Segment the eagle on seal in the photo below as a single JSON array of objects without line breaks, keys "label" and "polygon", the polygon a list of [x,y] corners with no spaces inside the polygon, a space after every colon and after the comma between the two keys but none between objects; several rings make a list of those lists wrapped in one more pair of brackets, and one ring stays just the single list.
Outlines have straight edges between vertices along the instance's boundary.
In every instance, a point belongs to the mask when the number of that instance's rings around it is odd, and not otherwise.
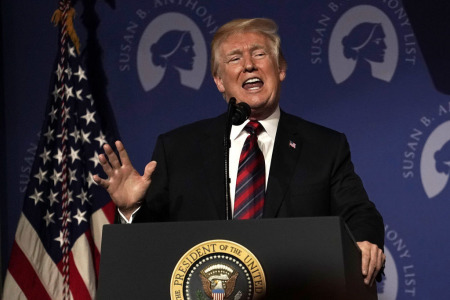
[{"label": "eagle on seal", "polygon": [[214,299],[213,294],[213,290],[216,294],[216,292],[220,292],[224,293],[223,299],[227,299],[233,292],[235,287],[236,281],[239,274],[238,272],[234,272],[229,278],[225,275],[226,278],[220,278],[223,276],[214,276],[207,278],[204,274],[200,273],[199,275],[201,279],[204,292],[210,299]]}]

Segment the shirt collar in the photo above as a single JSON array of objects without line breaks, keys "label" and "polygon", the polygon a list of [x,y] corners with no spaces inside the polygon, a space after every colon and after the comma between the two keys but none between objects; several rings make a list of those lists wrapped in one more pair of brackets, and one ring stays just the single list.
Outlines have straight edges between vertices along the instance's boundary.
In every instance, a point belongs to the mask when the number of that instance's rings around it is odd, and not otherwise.
[{"label": "shirt collar", "polygon": [[[264,128],[268,135],[273,139],[275,138],[278,124],[279,123],[280,115],[280,109],[278,105],[277,107],[273,113],[267,118],[263,120],[258,120]],[[250,120],[246,120],[243,124],[237,126],[233,125],[231,129],[230,138],[231,140],[235,140],[239,135],[242,131],[245,126],[249,121]]]}]

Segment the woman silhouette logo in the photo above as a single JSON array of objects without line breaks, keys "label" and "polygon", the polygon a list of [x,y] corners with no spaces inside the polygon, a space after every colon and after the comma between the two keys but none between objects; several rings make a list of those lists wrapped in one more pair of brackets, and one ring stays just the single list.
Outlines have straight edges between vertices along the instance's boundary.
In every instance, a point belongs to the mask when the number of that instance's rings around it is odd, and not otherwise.
[{"label": "woman silhouette logo", "polygon": [[435,160],[435,164],[437,172],[446,174],[447,176],[450,175],[450,141],[447,141],[442,147],[441,149],[436,151],[434,155]]},{"label": "woman silhouette logo", "polygon": [[172,30],[162,35],[160,39],[149,48],[152,55],[152,61],[155,66],[160,66],[165,69],[165,73],[161,82],[166,82],[172,84],[181,84],[180,73],[180,69],[191,70],[193,69],[195,53],[193,49],[194,43],[191,34],[187,31]]},{"label": "woman silhouette logo", "polygon": [[188,16],[178,13],[172,12],[160,15],[151,21],[147,26],[143,33],[139,42],[137,56],[137,70],[140,81],[144,90],[149,91],[160,85],[166,84],[163,88],[173,88],[177,86],[185,86],[197,90],[201,87],[207,70],[207,52],[206,45],[203,35],[197,25]]},{"label": "woman silhouette logo", "polygon": [[449,180],[450,178],[450,121],[446,121],[435,128],[428,138],[424,145],[421,157],[420,168],[421,179],[425,192],[430,199],[442,194],[447,196],[450,188]]},{"label": "woman silhouette logo", "polygon": [[360,78],[368,75],[372,76],[372,68],[371,63],[382,63],[384,60],[386,45],[384,40],[386,36],[380,23],[370,23],[366,22],[358,25],[346,36],[342,40],[342,44],[344,48],[343,52],[345,57],[356,61],[356,65],[352,75]]},{"label": "woman silhouette logo", "polygon": [[358,5],[350,9],[343,14],[337,22],[331,34],[328,54],[330,67],[333,78],[337,84],[343,83],[351,77],[357,80],[372,80],[376,78],[386,82],[390,82],[396,70],[399,55],[397,34],[392,23],[385,13],[376,7],[369,5]]}]

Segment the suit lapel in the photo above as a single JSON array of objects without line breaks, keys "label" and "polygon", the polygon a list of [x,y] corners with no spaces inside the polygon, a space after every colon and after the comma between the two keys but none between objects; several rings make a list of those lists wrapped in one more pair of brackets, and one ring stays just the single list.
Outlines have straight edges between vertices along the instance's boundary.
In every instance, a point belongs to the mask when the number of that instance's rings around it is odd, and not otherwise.
[{"label": "suit lapel", "polygon": [[198,143],[199,154],[201,158],[201,166],[199,166],[203,171],[205,184],[203,186],[207,199],[204,201],[213,201],[217,210],[217,215],[219,219],[225,219],[225,194],[224,171],[224,155],[223,140],[225,125],[225,119],[223,114],[213,120]]},{"label": "suit lapel", "polygon": [[300,136],[297,122],[292,122],[291,118],[288,114],[281,112],[281,114],[276,136],[273,153],[272,157],[265,203],[263,215],[264,218],[272,218],[277,216],[279,209],[290,186],[292,177],[294,173],[297,162],[301,152],[302,142],[299,137]]}]

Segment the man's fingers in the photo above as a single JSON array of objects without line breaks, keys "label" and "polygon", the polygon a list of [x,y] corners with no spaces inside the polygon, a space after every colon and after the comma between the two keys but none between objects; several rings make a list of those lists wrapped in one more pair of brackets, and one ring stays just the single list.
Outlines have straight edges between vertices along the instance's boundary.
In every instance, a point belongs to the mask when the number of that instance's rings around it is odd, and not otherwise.
[{"label": "man's fingers", "polygon": [[369,265],[370,259],[370,251],[368,251],[367,247],[361,242],[358,243],[358,244],[362,252],[362,274],[365,276],[369,275],[368,274]]},{"label": "man's fingers", "polygon": [[121,168],[120,167],[121,165],[119,160],[117,156],[112,148],[109,144],[105,144],[103,147],[104,151],[109,163],[113,169]]},{"label": "man's fingers", "polygon": [[143,178],[149,181],[151,180],[151,176],[153,173],[156,167],[157,163],[156,161],[152,161],[148,163],[145,168]]},{"label": "man's fingers", "polygon": [[381,269],[385,261],[386,257],[381,249],[376,245],[366,241],[362,242],[357,242],[358,245],[361,250],[361,259],[362,257],[361,265],[362,271],[364,278],[364,283],[368,285],[372,285],[376,278],[378,273]]},{"label": "man's fingers", "polygon": [[365,281],[366,284],[371,284],[377,270],[376,270],[378,258],[377,259],[378,253],[378,248],[377,246],[372,244],[368,248],[370,260],[368,264],[368,267],[367,276],[364,281]]},{"label": "man's fingers", "polygon": [[112,171],[112,169],[106,158],[104,154],[99,154],[98,157],[100,164],[102,167],[105,173],[109,176]]},{"label": "man's fingers", "polygon": [[377,264],[377,269],[380,270],[382,269],[385,263],[386,257],[386,256],[382,250],[380,248],[379,251],[380,255],[378,257],[379,260]]},{"label": "man's fingers", "polygon": [[371,270],[370,265],[370,253],[368,252],[364,252],[363,250],[362,265],[362,273],[363,273],[365,285],[370,283],[371,273],[374,270]]},{"label": "man's fingers", "polygon": [[93,179],[97,184],[106,189],[108,189],[109,185],[108,181],[99,177],[98,175],[93,175]]},{"label": "man's fingers", "polygon": [[377,245],[371,243],[366,241],[362,242],[356,242],[361,250],[362,254],[362,271],[364,278],[365,284],[369,285],[373,284],[374,280],[384,264],[385,256],[381,249],[379,249]]},{"label": "man's fingers", "polygon": [[131,165],[131,162],[128,155],[126,150],[122,142],[120,141],[116,141],[115,143],[122,165]]},{"label": "man's fingers", "polygon": [[381,249],[377,249],[377,258],[376,267],[373,274],[370,284],[372,286],[378,274],[382,268],[384,264],[386,256],[385,255]]}]

